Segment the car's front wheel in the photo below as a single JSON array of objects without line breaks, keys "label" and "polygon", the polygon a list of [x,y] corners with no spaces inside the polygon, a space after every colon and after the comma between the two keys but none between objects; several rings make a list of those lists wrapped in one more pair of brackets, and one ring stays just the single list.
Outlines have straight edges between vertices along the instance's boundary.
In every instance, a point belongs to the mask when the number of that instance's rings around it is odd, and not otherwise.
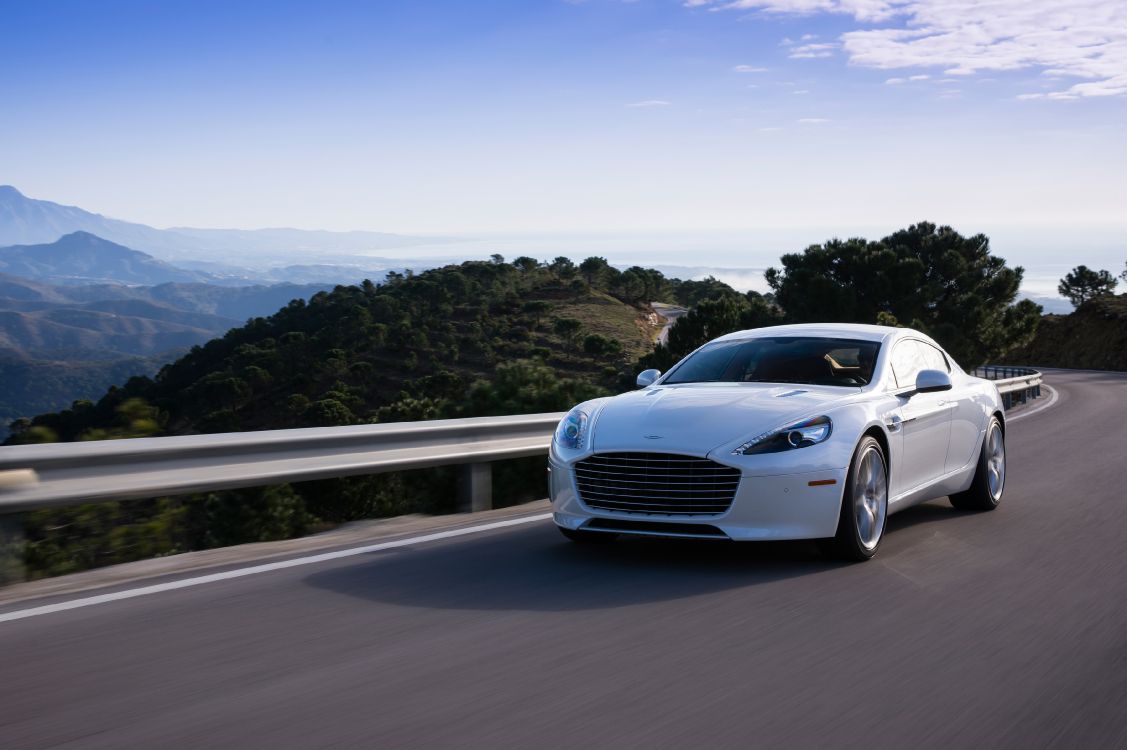
[{"label": "car's front wheel", "polygon": [[1001,500],[1005,485],[1006,463],[1004,432],[1000,421],[996,416],[992,416],[988,424],[975,475],[969,490],[949,496],[949,500],[954,507],[961,510],[984,511],[996,509]]},{"label": "car's front wheel", "polygon": [[852,460],[842,502],[837,531],[829,546],[834,555],[843,559],[858,561],[868,560],[875,554],[883,537],[888,509],[888,478],[887,463],[884,452],[879,442],[871,436],[865,436],[859,443]]}]

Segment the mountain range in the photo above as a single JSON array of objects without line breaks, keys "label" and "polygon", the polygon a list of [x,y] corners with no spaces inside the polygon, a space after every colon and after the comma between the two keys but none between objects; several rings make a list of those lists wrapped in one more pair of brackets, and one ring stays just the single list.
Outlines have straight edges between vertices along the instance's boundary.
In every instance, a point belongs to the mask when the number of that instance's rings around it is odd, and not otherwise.
[{"label": "mountain range", "polygon": [[56,284],[70,285],[115,283],[135,285],[152,285],[171,282],[214,282],[215,278],[210,274],[178,268],[144,253],[107,240],[85,231],[76,231],[65,235],[50,243],[30,245],[17,245],[0,248],[0,273]]},{"label": "mountain range", "polygon": [[147,225],[114,219],[75,207],[27,197],[11,185],[0,185],[0,245],[28,245],[52,243],[62,236],[76,232],[86,232],[166,261],[208,262],[237,265],[242,262],[268,259],[307,262],[310,251],[316,251],[319,258],[351,263],[365,262],[367,252],[449,242],[454,240],[365,231],[337,232],[277,228],[253,230],[177,228],[159,229]]}]

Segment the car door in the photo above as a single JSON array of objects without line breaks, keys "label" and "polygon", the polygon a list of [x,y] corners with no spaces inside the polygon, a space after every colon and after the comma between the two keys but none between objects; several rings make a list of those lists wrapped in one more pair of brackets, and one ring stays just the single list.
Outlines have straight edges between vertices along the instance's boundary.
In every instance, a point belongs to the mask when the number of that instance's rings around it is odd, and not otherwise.
[{"label": "car door", "polygon": [[892,352],[891,363],[901,404],[900,408],[902,443],[902,455],[898,465],[893,463],[893,482],[896,494],[907,492],[934,481],[944,474],[950,434],[953,401],[949,391],[929,393],[912,393],[918,373],[924,369],[936,369],[934,358],[928,350],[934,348],[924,342],[913,339],[903,339],[896,343]]}]

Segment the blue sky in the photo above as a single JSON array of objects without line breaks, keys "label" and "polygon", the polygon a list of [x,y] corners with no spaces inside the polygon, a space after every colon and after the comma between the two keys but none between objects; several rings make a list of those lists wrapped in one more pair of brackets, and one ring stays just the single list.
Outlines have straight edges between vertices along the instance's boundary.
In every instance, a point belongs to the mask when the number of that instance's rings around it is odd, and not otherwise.
[{"label": "blue sky", "polygon": [[452,2],[0,2],[0,183],[14,184],[26,193],[157,226],[285,226],[441,233],[583,231],[738,230],[802,226],[895,228],[926,217],[970,232],[1017,226],[1113,230],[1127,223],[1127,9],[1121,0],[993,0],[988,9],[933,0],[543,0]]}]

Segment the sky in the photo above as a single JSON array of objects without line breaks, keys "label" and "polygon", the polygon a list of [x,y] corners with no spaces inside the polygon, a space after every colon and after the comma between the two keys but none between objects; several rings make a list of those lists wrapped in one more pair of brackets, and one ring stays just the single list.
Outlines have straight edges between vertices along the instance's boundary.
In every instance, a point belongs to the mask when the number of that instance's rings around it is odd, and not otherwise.
[{"label": "sky", "polygon": [[265,227],[469,234],[488,232],[723,232],[812,226],[846,234],[859,227],[895,229],[925,218],[964,231],[1086,232],[1121,237],[1127,214],[1127,4],[1121,0],[550,0],[242,2],[0,1],[0,180],[30,195],[156,226]]}]

